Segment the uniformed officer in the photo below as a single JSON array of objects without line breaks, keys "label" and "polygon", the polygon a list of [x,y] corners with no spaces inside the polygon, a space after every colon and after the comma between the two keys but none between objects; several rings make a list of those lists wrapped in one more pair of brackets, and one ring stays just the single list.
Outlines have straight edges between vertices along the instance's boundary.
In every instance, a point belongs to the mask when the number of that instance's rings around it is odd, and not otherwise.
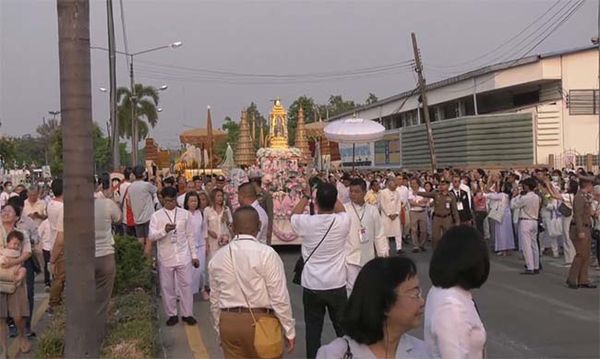
[{"label": "uniformed officer", "polygon": [[422,197],[431,198],[434,200],[433,206],[432,237],[432,247],[435,249],[439,241],[445,232],[454,225],[460,225],[460,220],[455,197],[448,192],[448,180],[442,179],[439,185],[438,191],[432,192],[421,192],[418,194]]},{"label": "uniformed officer", "polygon": [[572,289],[583,288],[597,288],[595,284],[590,283],[588,275],[588,271],[591,255],[591,218],[592,214],[591,205],[592,200],[591,195],[593,185],[592,180],[585,178],[580,178],[580,188],[573,201],[573,217],[570,229],[570,237],[576,249],[576,254],[572,263],[567,281],[567,286]]}]

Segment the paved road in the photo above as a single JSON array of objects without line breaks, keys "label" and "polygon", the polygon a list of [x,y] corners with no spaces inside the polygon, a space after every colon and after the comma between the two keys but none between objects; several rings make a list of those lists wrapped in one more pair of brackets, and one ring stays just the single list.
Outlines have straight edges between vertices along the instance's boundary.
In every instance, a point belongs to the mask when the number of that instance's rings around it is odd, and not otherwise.
[{"label": "paved road", "polygon": [[[522,276],[517,273],[523,268],[518,255],[507,257],[493,257],[490,277],[483,288],[474,292],[488,336],[487,351],[489,358],[600,358],[600,298],[598,290],[587,289],[571,290],[564,285],[567,268],[562,267],[559,260],[543,257],[544,271],[539,276]],[[166,357],[205,357],[218,358],[222,356],[216,343],[215,333],[210,324],[208,302],[196,301],[195,312],[200,324],[193,330],[179,326],[162,330]],[[289,286],[297,330],[297,348],[291,358],[301,358],[305,357],[304,338],[305,331],[300,287],[289,282]],[[429,253],[408,254],[418,265],[418,276],[426,293],[430,285],[428,274]],[[293,266],[299,254],[299,248],[277,248],[285,264],[287,276],[290,280]],[[335,336],[330,322],[326,320],[323,336],[323,344],[331,341]],[[600,271],[591,268],[592,279],[600,282]],[[423,338],[423,329],[419,327],[413,334],[418,337]]]}]

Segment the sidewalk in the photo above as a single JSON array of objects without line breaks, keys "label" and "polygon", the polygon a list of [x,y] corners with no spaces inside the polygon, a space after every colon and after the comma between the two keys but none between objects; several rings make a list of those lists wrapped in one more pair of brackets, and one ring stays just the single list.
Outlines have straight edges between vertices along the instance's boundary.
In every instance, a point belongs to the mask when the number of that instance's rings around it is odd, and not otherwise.
[{"label": "sidewalk", "polygon": [[32,330],[36,333],[36,337],[30,338],[32,345],[32,349],[29,353],[23,354],[19,353],[19,349],[18,342],[12,338],[9,338],[8,358],[35,358],[35,353],[39,343],[39,339],[48,322],[48,316],[46,315],[46,311],[48,304],[49,294],[45,291],[44,287],[43,274],[38,274],[35,279],[34,294],[34,306],[32,320]]}]

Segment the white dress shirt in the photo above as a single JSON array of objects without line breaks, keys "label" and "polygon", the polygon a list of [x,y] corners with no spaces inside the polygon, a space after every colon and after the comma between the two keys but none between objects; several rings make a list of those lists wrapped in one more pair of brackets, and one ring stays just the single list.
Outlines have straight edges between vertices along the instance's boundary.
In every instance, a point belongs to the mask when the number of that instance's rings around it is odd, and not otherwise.
[{"label": "white dress shirt", "polygon": [[349,188],[344,185],[340,180],[336,185],[336,188],[338,192],[338,197],[339,201],[343,204],[347,203],[350,201],[349,192]]},{"label": "white dress shirt", "polygon": [[520,195],[514,198],[511,202],[511,209],[520,209],[520,218],[536,220],[538,219],[538,217],[540,206],[540,199],[538,195],[531,191],[524,195]]},{"label": "white dress shirt", "polygon": [[346,263],[363,267],[362,266],[375,257],[375,253],[374,244],[377,249],[377,255],[385,256],[387,245],[387,239],[384,232],[382,219],[378,209],[374,206],[366,203],[360,206],[351,202],[344,205],[351,219],[351,227],[346,242]]},{"label": "white dress shirt", "polygon": [[[351,352],[354,358],[361,359],[376,359],[376,357],[370,349],[368,345],[359,343],[347,336],[341,338],[337,338],[330,343],[321,347],[318,352],[316,358],[319,359],[339,359],[343,358],[349,346]],[[425,343],[421,340],[405,333],[399,341],[393,358],[400,359],[428,359],[429,357]],[[347,344],[344,339],[348,340]]]},{"label": "white dress shirt", "polygon": [[409,193],[409,188],[403,185],[402,186],[398,186],[396,190],[399,194],[399,198],[402,206],[404,206],[408,203]]},{"label": "white dress shirt", "polygon": [[305,288],[316,290],[325,290],[342,288],[346,287],[346,272],[345,243],[351,227],[351,220],[348,213],[343,213],[314,215],[302,214],[295,214],[291,216],[291,225],[294,232],[302,238],[301,253],[305,261],[310,254],[322,239],[335,218],[335,222],[325,239],[306,263],[302,272],[301,286]]},{"label": "white dress shirt", "polygon": [[257,239],[262,243],[267,243],[267,235],[268,229],[269,219],[267,214],[258,201],[259,200],[255,200],[251,205],[258,213],[261,224],[261,228],[259,234],[258,232]]},{"label": "white dress shirt", "polygon": [[425,192],[424,188],[419,188],[417,192],[415,193],[412,188],[409,190],[409,194],[408,198],[410,207],[410,211],[421,212],[425,210],[425,206],[415,205],[411,204],[410,201],[419,202],[426,200],[425,201],[429,202],[429,199],[425,199],[424,197],[418,195],[419,192]]},{"label": "white dress shirt", "polygon": [[[283,327],[285,336],[289,339],[295,338],[295,321],[292,316],[291,302],[287,288],[284,267],[281,259],[277,253],[270,247],[257,241],[254,237],[247,235],[240,235],[218,251],[208,265],[210,288],[210,305],[215,329],[219,334],[219,322],[221,309],[243,307],[260,308],[272,308]],[[244,297],[244,293],[247,298],[248,304]],[[234,259],[233,264],[231,254]]]},{"label": "white dress shirt", "polygon": [[51,251],[54,245],[54,241],[51,237],[50,225],[48,219],[47,219],[43,221],[42,222],[38,228],[38,234],[42,248],[42,250],[47,251]]},{"label": "white dress shirt", "polygon": [[428,293],[425,310],[424,331],[425,341],[431,358],[466,359],[484,358],[486,338],[486,332],[470,292],[459,287],[453,287],[445,289],[433,286]]},{"label": "white dress shirt", "polygon": [[[163,208],[157,211],[150,217],[149,240],[158,242],[157,246],[158,260],[163,266],[169,267],[173,267],[191,264],[191,259],[198,259],[193,236],[194,230],[190,218],[190,213],[186,210],[179,208],[168,210]],[[176,224],[176,229],[168,233],[165,230],[165,226],[172,223]]]},{"label": "white dress shirt", "polygon": [[190,211],[190,220],[192,223],[193,233],[193,237],[196,249],[204,245],[205,245],[204,228],[204,220],[203,216],[202,211],[198,209],[192,213]]}]

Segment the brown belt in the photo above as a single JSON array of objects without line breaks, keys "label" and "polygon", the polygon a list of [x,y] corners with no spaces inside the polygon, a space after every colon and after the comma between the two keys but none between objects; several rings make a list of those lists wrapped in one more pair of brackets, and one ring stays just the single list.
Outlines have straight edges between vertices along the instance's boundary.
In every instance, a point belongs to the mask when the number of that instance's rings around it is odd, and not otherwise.
[{"label": "brown belt", "polygon": [[442,215],[434,214],[435,217],[442,218],[446,218],[450,216],[450,214],[444,215]]},{"label": "brown belt", "polygon": [[[222,311],[233,313],[250,313],[250,310],[246,307],[234,307],[230,308],[221,308],[221,312]],[[274,314],[274,310],[270,308],[252,308],[252,312],[254,313],[273,314]]]}]

